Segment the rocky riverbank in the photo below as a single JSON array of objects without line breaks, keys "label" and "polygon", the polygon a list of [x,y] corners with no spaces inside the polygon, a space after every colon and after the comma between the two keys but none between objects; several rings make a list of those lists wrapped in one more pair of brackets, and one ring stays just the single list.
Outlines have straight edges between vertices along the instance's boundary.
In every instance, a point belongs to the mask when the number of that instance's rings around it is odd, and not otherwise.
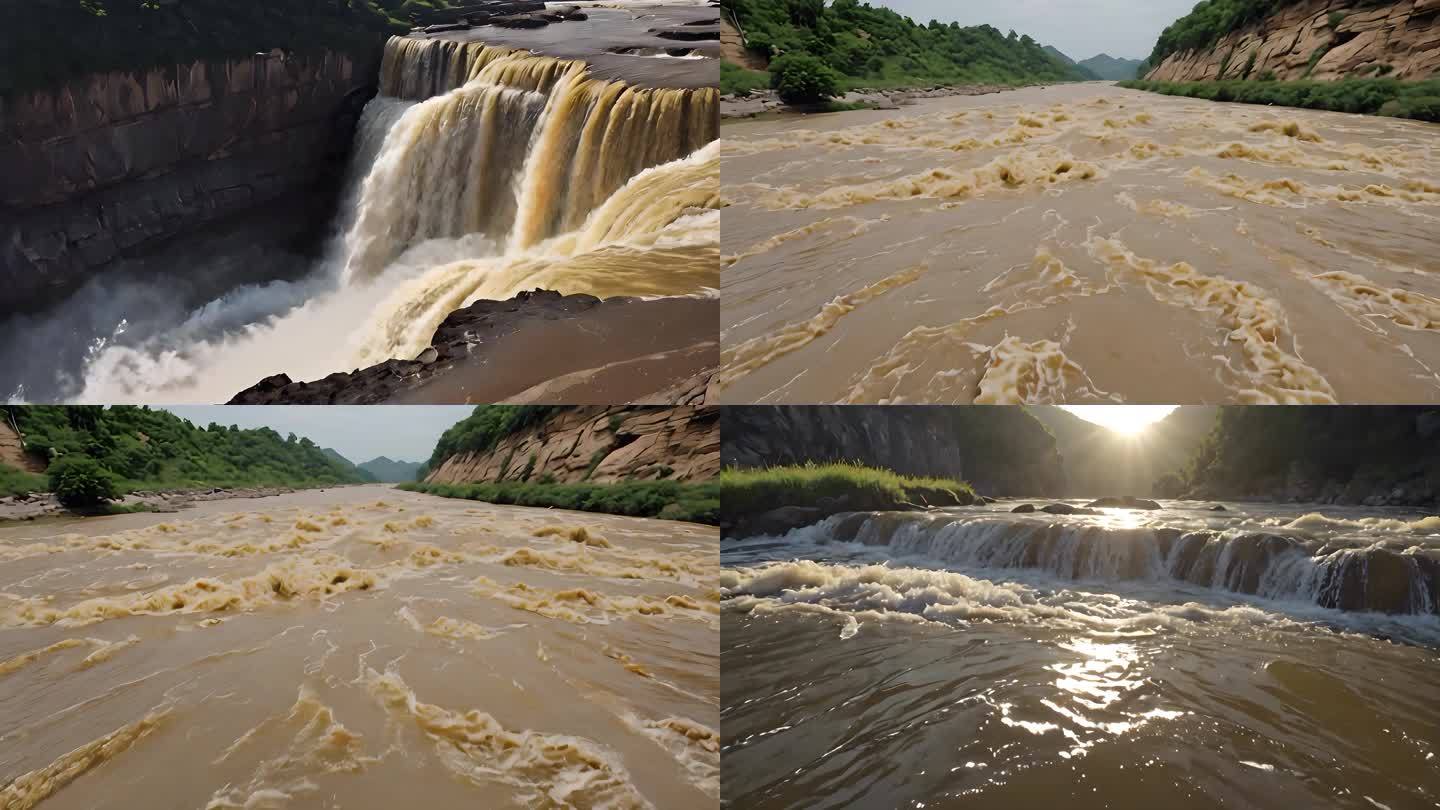
[{"label": "rocky riverbank", "polygon": [[[257,499],[290,493],[296,491],[288,487],[217,488],[204,489],[140,491],[130,493],[115,504],[120,507],[137,511],[176,512],[197,502],[232,499]],[[85,515],[66,508],[50,493],[30,493],[32,494],[0,498],[0,521],[29,520],[47,517]]]},{"label": "rocky riverbank", "polygon": [[[894,110],[920,99],[991,94],[1013,89],[1006,85],[965,85],[961,86],[879,90],[863,89],[851,91],[833,101],[837,105],[856,105],[878,110]],[[768,114],[805,114],[830,111],[834,105],[797,106],[783,104],[773,90],[757,90],[746,96],[722,95],[720,99],[720,118],[752,118]]]}]

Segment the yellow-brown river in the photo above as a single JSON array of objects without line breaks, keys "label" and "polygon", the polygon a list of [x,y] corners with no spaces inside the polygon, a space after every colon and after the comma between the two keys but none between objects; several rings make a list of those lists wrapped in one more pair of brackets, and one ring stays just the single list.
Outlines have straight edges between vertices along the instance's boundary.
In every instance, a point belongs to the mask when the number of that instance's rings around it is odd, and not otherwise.
[{"label": "yellow-brown river", "polygon": [[1440,126],[1393,119],[1168,97],[1093,83],[922,101],[894,112],[862,111],[727,124],[722,133],[722,399],[727,402],[984,403],[1047,402],[1434,402],[1440,390]]},{"label": "yellow-brown river", "polygon": [[697,807],[718,801],[718,537],[713,528],[675,522],[497,506],[368,486],[305,492],[259,500],[206,502],[184,512],[56,521],[0,529],[0,808],[42,808]]}]

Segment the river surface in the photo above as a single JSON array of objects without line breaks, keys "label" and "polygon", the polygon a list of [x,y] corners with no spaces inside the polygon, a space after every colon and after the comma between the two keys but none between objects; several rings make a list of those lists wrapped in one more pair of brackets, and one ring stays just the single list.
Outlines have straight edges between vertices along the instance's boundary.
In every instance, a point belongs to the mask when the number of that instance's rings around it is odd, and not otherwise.
[{"label": "river surface", "polygon": [[255,501],[208,502],[178,514],[144,514],[0,527],[0,806],[62,808],[698,807],[718,797],[718,626],[715,529],[683,523],[481,504],[367,486],[298,493]]},{"label": "river surface", "polygon": [[984,403],[1049,402],[1370,403],[1440,401],[1440,126],[1387,118],[1185,99],[1086,83],[975,96],[923,100],[897,111],[864,111],[728,123],[723,128],[722,395],[726,402]]},{"label": "river surface", "polygon": [[1440,519],[1390,510],[1228,504],[1228,512],[1209,512],[1206,504],[1170,502],[1160,511],[1105,510],[1095,516],[1015,515],[1012,501],[985,508],[842,515],[786,535],[724,542],[722,549],[724,806],[737,808],[1056,807],[1077,808],[1424,808],[1440,806],[1440,614]]}]

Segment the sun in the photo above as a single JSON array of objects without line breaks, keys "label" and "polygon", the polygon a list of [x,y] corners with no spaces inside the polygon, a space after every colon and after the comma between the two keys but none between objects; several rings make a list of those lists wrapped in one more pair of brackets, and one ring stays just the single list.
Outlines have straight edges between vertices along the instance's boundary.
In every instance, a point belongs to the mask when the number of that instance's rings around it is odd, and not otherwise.
[{"label": "sun", "polygon": [[1135,406],[1113,405],[1083,405],[1081,406],[1059,406],[1082,419],[1100,425],[1125,436],[1136,436],[1152,424],[1164,418],[1178,407],[1174,405],[1155,405]]}]

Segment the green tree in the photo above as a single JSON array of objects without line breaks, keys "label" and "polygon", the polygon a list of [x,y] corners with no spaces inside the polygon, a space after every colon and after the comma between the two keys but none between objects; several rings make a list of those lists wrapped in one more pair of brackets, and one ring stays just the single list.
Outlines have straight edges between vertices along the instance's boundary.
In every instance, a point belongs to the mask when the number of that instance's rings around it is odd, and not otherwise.
[{"label": "green tree", "polygon": [[71,508],[94,508],[108,501],[115,500],[120,496],[114,480],[95,459],[74,455],[61,458],[49,467],[50,488],[62,504]]},{"label": "green tree", "polygon": [[820,59],[805,53],[790,53],[775,59],[770,65],[772,87],[783,101],[789,104],[815,103],[839,95],[839,75]]}]

